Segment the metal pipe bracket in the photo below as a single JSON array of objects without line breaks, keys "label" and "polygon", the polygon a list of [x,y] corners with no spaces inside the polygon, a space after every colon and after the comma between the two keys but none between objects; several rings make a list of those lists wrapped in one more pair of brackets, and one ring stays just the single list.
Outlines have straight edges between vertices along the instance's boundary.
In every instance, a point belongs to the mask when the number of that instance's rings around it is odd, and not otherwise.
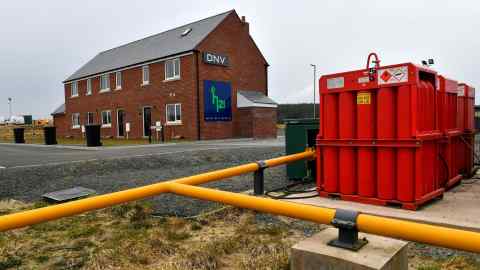
[{"label": "metal pipe bracket", "polygon": [[369,242],[366,238],[360,240],[358,237],[357,218],[360,213],[356,211],[347,210],[341,209],[337,209],[334,218],[331,223],[335,227],[339,229],[339,237],[329,242],[328,245],[341,248],[346,249],[353,251],[357,251]]}]

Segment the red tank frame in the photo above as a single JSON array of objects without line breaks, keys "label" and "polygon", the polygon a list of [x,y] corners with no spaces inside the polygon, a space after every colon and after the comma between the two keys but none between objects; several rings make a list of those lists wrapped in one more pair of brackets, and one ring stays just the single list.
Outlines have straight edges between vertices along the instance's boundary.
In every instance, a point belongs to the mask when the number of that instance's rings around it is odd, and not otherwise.
[{"label": "red tank frame", "polygon": [[440,186],[444,187],[448,189],[456,185],[462,178],[460,171],[465,165],[465,160],[463,152],[464,143],[462,140],[463,130],[460,128],[459,123],[457,110],[458,104],[458,82],[439,75],[438,78],[439,96],[438,101],[439,123],[440,131],[444,134],[444,139],[440,141],[440,159],[442,165],[439,172],[440,178]]},{"label": "red tank frame", "polygon": [[439,158],[440,148],[438,142],[443,136],[439,129],[437,99],[437,74],[433,70],[408,63],[380,67],[378,59],[376,67],[359,70],[322,76],[319,81],[321,111],[320,116],[320,129],[317,139],[317,188],[320,195],[327,197],[339,197],[346,200],[382,205],[399,205],[404,208],[413,210],[432,199],[443,195],[444,189],[441,185],[439,177]]}]

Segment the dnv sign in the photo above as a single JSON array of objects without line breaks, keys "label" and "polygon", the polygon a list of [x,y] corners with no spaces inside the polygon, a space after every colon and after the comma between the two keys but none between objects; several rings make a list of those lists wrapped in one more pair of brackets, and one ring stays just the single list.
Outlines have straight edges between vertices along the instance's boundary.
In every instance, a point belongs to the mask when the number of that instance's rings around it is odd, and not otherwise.
[{"label": "dnv sign", "polygon": [[207,52],[203,52],[203,59],[204,63],[216,65],[225,66],[229,66],[229,58],[226,56],[218,54]]},{"label": "dnv sign", "polygon": [[213,81],[209,80],[204,80],[204,121],[232,121],[231,94],[231,86],[230,82]]}]

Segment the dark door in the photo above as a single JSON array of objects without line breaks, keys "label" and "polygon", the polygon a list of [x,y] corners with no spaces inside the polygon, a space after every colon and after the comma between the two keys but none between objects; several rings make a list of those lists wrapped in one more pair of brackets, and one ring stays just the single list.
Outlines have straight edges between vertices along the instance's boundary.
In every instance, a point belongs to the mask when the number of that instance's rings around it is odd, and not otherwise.
[{"label": "dark door", "polygon": [[144,136],[146,137],[150,136],[151,128],[150,130],[151,124],[151,108],[149,107],[144,107],[143,110],[143,120],[144,132]]},{"label": "dark door", "polygon": [[118,110],[117,114],[117,118],[118,134],[119,137],[124,137],[125,135],[125,111],[123,110]]}]

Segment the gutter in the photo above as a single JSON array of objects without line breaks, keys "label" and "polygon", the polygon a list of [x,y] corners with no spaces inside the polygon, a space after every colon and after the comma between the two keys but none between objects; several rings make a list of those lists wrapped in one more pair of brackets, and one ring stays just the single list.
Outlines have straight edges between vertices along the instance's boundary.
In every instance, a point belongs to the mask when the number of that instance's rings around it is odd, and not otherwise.
[{"label": "gutter", "polygon": [[200,140],[201,140],[201,133],[200,106],[200,88],[199,69],[199,60],[198,55],[199,57],[199,52],[198,50],[194,50],[195,55],[196,73],[196,98],[197,102],[196,106],[197,112],[197,139]]}]

